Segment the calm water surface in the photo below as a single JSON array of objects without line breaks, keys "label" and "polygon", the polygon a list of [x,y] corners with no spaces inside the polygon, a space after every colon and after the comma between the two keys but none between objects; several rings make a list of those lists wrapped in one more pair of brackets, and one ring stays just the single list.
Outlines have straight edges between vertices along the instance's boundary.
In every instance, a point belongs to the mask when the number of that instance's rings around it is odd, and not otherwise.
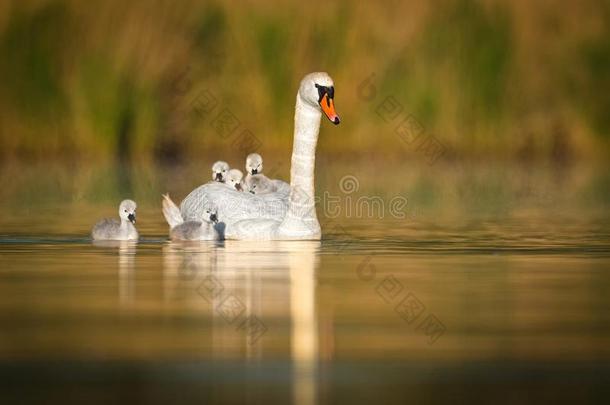
[{"label": "calm water surface", "polygon": [[[47,168],[5,169],[1,177],[3,198],[0,225],[0,367],[4,398],[76,402],[94,396],[99,403],[117,400],[160,402],[193,400],[315,403],[372,402],[404,403],[408,401],[492,399],[501,403],[567,400],[592,401],[607,393],[610,371],[610,223],[608,213],[609,176],[593,168],[533,169],[476,167],[463,170],[403,168],[405,178],[380,180],[372,173],[358,173],[323,162],[327,169],[318,180],[318,191],[340,199],[339,211],[329,211],[322,200],[317,207],[326,237],[320,242],[264,242],[170,243],[159,207],[159,193],[169,190],[178,200],[198,183],[200,168],[144,170]],[[86,234],[99,216],[113,216],[122,195],[138,200],[141,242],[93,244]],[[379,196],[384,204],[384,215],[355,214],[361,196]],[[399,195],[409,202],[398,212],[389,213],[389,201]],[[338,181],[348,174],[357,180],[355,189]]]}]

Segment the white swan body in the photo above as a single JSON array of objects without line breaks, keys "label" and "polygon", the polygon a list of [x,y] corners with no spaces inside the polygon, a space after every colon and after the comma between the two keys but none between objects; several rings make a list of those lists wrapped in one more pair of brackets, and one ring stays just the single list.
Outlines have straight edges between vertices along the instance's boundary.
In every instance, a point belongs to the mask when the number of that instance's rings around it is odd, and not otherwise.
[{"label": "white swan body", "polygon": [[180,208],[182,216],[185,220],[201,220],[204,205],[211,203],[218,208],[219,217],[226,223],[225,234],[226,239],[263,239],[284,240],[299,239],[303,240],[320,239],[321,231],[315,208],[314,170],[315,166],[315,154],[322,112],[335,124],[339,124],[339,118],[334,109],[334,92],[333,81],[326,72],[309,73],[302,81],[296,97],[294,138],[291,165],[291,179],[289,187],[284,186],[278,181],[278,191],[259,195],[254,195],[229,189],[219,184],[209,183],[201,186],[191,192],[183,201]]},{"label": "white swan body", "polygon": [[218,215],[229,229],[238,221],[249,219],[275,219],[284,217],[288,209],[288,202],[289,188],[273,193],[254,195],[248,192],[240,192],[221,183],[209,182],[192,191],[181,203],[180,212],[185,221],[200,221],[206,205],[213,204],[217,207]]}]

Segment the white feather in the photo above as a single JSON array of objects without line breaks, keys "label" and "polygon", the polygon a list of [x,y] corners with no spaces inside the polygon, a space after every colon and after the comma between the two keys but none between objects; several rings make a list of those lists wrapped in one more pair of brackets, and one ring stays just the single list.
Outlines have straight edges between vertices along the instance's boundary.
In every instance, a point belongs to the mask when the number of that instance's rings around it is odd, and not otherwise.
[{"label": "white feather", "polygon": [[173,228],[183,223],[184,221],[179,208],[176,205],[171,199],[168,194],[163,194],[162,208],[163,214],[170,227]]}]

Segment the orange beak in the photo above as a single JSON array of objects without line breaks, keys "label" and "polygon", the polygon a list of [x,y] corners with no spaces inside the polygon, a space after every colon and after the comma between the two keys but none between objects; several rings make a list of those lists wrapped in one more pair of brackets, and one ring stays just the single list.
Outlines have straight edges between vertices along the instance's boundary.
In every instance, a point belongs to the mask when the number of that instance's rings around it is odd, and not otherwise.
[{"label": "orange beak", "polygon": [[336,125],[340,123],[340,119],[335,110],[333,99],[329,98],[328,94],[324,94],[324,95],[320,103],[322,110],[330,121]]}]

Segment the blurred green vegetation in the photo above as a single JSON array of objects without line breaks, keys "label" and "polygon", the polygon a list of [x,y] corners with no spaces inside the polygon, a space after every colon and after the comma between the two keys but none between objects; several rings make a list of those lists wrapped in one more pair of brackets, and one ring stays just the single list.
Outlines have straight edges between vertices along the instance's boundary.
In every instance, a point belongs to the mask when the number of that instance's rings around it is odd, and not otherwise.
[{"label": "blurred green vegetation", "polygon": [[[397,122],[385,122],[375,111],[387,96],[395,97],[403,108],[401,117],[412,114],[428,134],[433,134],[454,156],[466,158],[606,159],[610,152],[610,1],[598,0],[541,2],[448,0],[370,3],[345,1],[273,2],[131,1],[8,0],[0,3],[0,156],[3,160],[18,159],[152,160],[181,161],[205,155],[244,154],[235,141],[246,128],[260,140],[263,153],[290,153],[294,99],[300,77],[313,70],[326,70],[335,78],[336,104],[344,123],[337,128],[322,130],[321,154],[396,154],[409,152],[394,133]],[[220,136],[210,123],[222,108],[228,108],[240,124],[231,136]],[[197,114],[192,102],[210,93],[218,103],[210,114]],[[376,92],[372,100],[358,94],[359,85],[373,73]]]}]

